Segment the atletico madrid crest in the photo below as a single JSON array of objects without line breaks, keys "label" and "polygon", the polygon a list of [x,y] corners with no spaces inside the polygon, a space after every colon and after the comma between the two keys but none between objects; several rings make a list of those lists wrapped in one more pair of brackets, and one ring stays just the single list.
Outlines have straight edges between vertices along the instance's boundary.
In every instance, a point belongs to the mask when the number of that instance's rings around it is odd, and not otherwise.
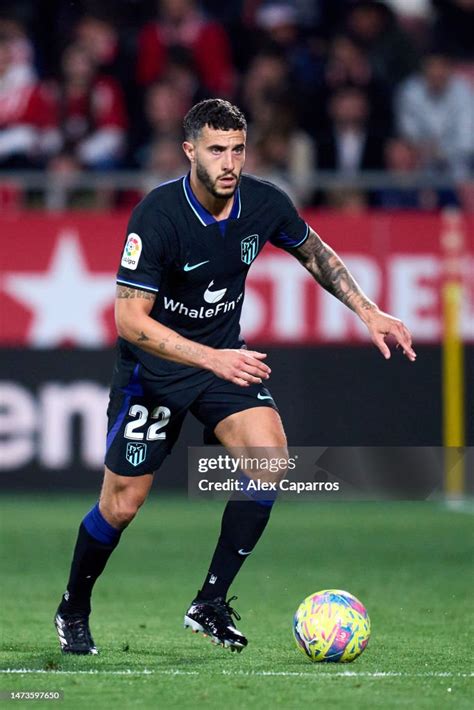
[{"label": "atletico madrid crest", "polygon": [[145,460],[147,451],[147,445],[144,443],[136,443],[128,442],[126,450],[126,458],[129,463],[135,467],[142,463]]},{"label": "atletico madrid crest", "polygon": [[241,240],[241,258],[244,263],[250,265],[257,255],[258,252],[259,236],[258,234],[253,234]]}]

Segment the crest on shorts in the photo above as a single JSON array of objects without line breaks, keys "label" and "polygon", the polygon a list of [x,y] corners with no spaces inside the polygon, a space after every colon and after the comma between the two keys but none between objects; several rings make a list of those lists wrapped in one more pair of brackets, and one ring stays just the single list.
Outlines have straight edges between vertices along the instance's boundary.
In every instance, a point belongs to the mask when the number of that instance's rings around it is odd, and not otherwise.
[{"label": "crest on shorts", "polygon": [[147,444],[143,443],[139,443],[129,442],[126,448],[126,459],[129,463],[135,467],[142,463],[145,460],[147,451]]},{"label": "crest on shorts", "polygon": [[254,260],[258,253],[259,235],[257,234],[253,234],[241,240],[241,258],[244,263],[249,265]]}]

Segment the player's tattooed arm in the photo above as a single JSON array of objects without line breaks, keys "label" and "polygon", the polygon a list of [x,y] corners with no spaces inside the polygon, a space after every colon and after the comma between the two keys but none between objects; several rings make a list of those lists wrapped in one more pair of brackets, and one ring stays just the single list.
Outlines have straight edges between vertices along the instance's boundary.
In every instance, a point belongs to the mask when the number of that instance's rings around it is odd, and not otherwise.
[{"label": "player's tattooed arm", "polygon": [[362,317],[365,311],[377,310],[377,306],[365,294],[352,276],[344,263],[334,250],[322,240],[314,230],[310,229],[309,235],[302,245],[288,251],[294,255],[312,275],[321,286]]},{"label": "player's tattooed arm", "polygon": [[253,383],[260,383],[269,377],[271,370],[262,360],[267,354],[241,349],[215,349],[200,343],[190,340],[156,320],[150,316],[155,297],[144,291],[119,286],[115,306],[115,317],[118,334],[124,339],[153,355],[182,364],[212,371],[217,376],[246,388]]},{"label": "player's tattooed arm", "polygon": [[[154,302],[156,297],[153,293],[140,289],[121,285],[117,285],[116,294],[116,299],[141,299],[144,301],[149,301]],[[149,336],[141,329],[136,339],[137,344],[143,344],[150,340]]]},{"label": "player's tattooed arm", "polygon": [[120,336],[129,342],[137,345],[145,351],[163,358],[189,365],[203,366],[209,356],[210,349],[203,345],[189,340],[150,317],[156,295],[141,289],[121,285],[117,285],[115,311],[115,317],[117,329]]},{"label": "player's tattooed arm", "polygon": [[155,294],[140,289],[119,285],[118,284],[116,291],[116,297],[120,299],[130,299],[141,298],[141,299],[154,301],[156,297]]},{"label": "player's tattooed arm", "polygon": [[368,298],[352,276],[342,260],[331,247],[324,242],[312,229],[302,245],[293,249],[288,249],[306,268],[320,285],[354,311],[366,325],[372,340],[386,359],[390,358],[390,351],[385,341],[386,336],[393,336],[410,361],[416,360],[416,354],[413,349],[411,336],[409,331],[401,321],[388,314],[383,312]]}]

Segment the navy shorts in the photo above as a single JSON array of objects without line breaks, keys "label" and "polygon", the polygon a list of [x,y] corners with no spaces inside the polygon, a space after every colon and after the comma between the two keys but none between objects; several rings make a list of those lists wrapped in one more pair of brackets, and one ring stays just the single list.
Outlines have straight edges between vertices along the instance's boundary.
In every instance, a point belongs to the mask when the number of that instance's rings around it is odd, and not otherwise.
[{"label": "navy shorts", "polygon": [[116,370],[112,384],[107,414],[108,424],[105,464],[114,473],[126,476],[136,476],[156,471],[175,444],[188,410],[205,426],[204,443],[219,443],[212,440],[214,429],[219,422],[231,414],[251,408],[265,406],[278,410],[269,390],[262,384],[253,384],[248,387],[241,387],[217,377],[211,373],[204,379],[201,371],[198,376],[170,382],[151,373],[135,363],[133,367]]}]

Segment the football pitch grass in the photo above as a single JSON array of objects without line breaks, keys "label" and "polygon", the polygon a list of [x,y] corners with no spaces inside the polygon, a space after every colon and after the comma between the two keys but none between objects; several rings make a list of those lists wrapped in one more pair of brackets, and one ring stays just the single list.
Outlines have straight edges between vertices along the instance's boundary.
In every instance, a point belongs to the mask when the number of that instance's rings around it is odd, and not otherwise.
[{"label": "football pitch grass", "polygon": [[[249,647],[235,655],[182,628],[183,615],[203,578],[218,531],[223,503],[190,501],[153,494],[125,535],[95,589],[91,627],[101,655],[94,657],[63,657],[51,622],[64,585],[78,522],[94,502],[94,496],[60,497],[9,496],[1,498],[1,536],[2,550],[0,691],[64,691],[64,701],[48,701],[66,708],[303,708],[457,708],[472,708],[472,662],[473,518],[469,511],[455,512],[435,503],[308,503],[282,502],[275,506],[272,519],[255,553],[247,560],[231,591],[239,597],[233,604],[243,617],[238,625],[249,639]],[[296,649],[291,630],[292,615],[304,597],[323,588],[346,589],[360,598],[369,610],[373,634],[365,653],[352,664],[312,664]],[[16,700],[14,707],[29,707],[36,702]]]}]

